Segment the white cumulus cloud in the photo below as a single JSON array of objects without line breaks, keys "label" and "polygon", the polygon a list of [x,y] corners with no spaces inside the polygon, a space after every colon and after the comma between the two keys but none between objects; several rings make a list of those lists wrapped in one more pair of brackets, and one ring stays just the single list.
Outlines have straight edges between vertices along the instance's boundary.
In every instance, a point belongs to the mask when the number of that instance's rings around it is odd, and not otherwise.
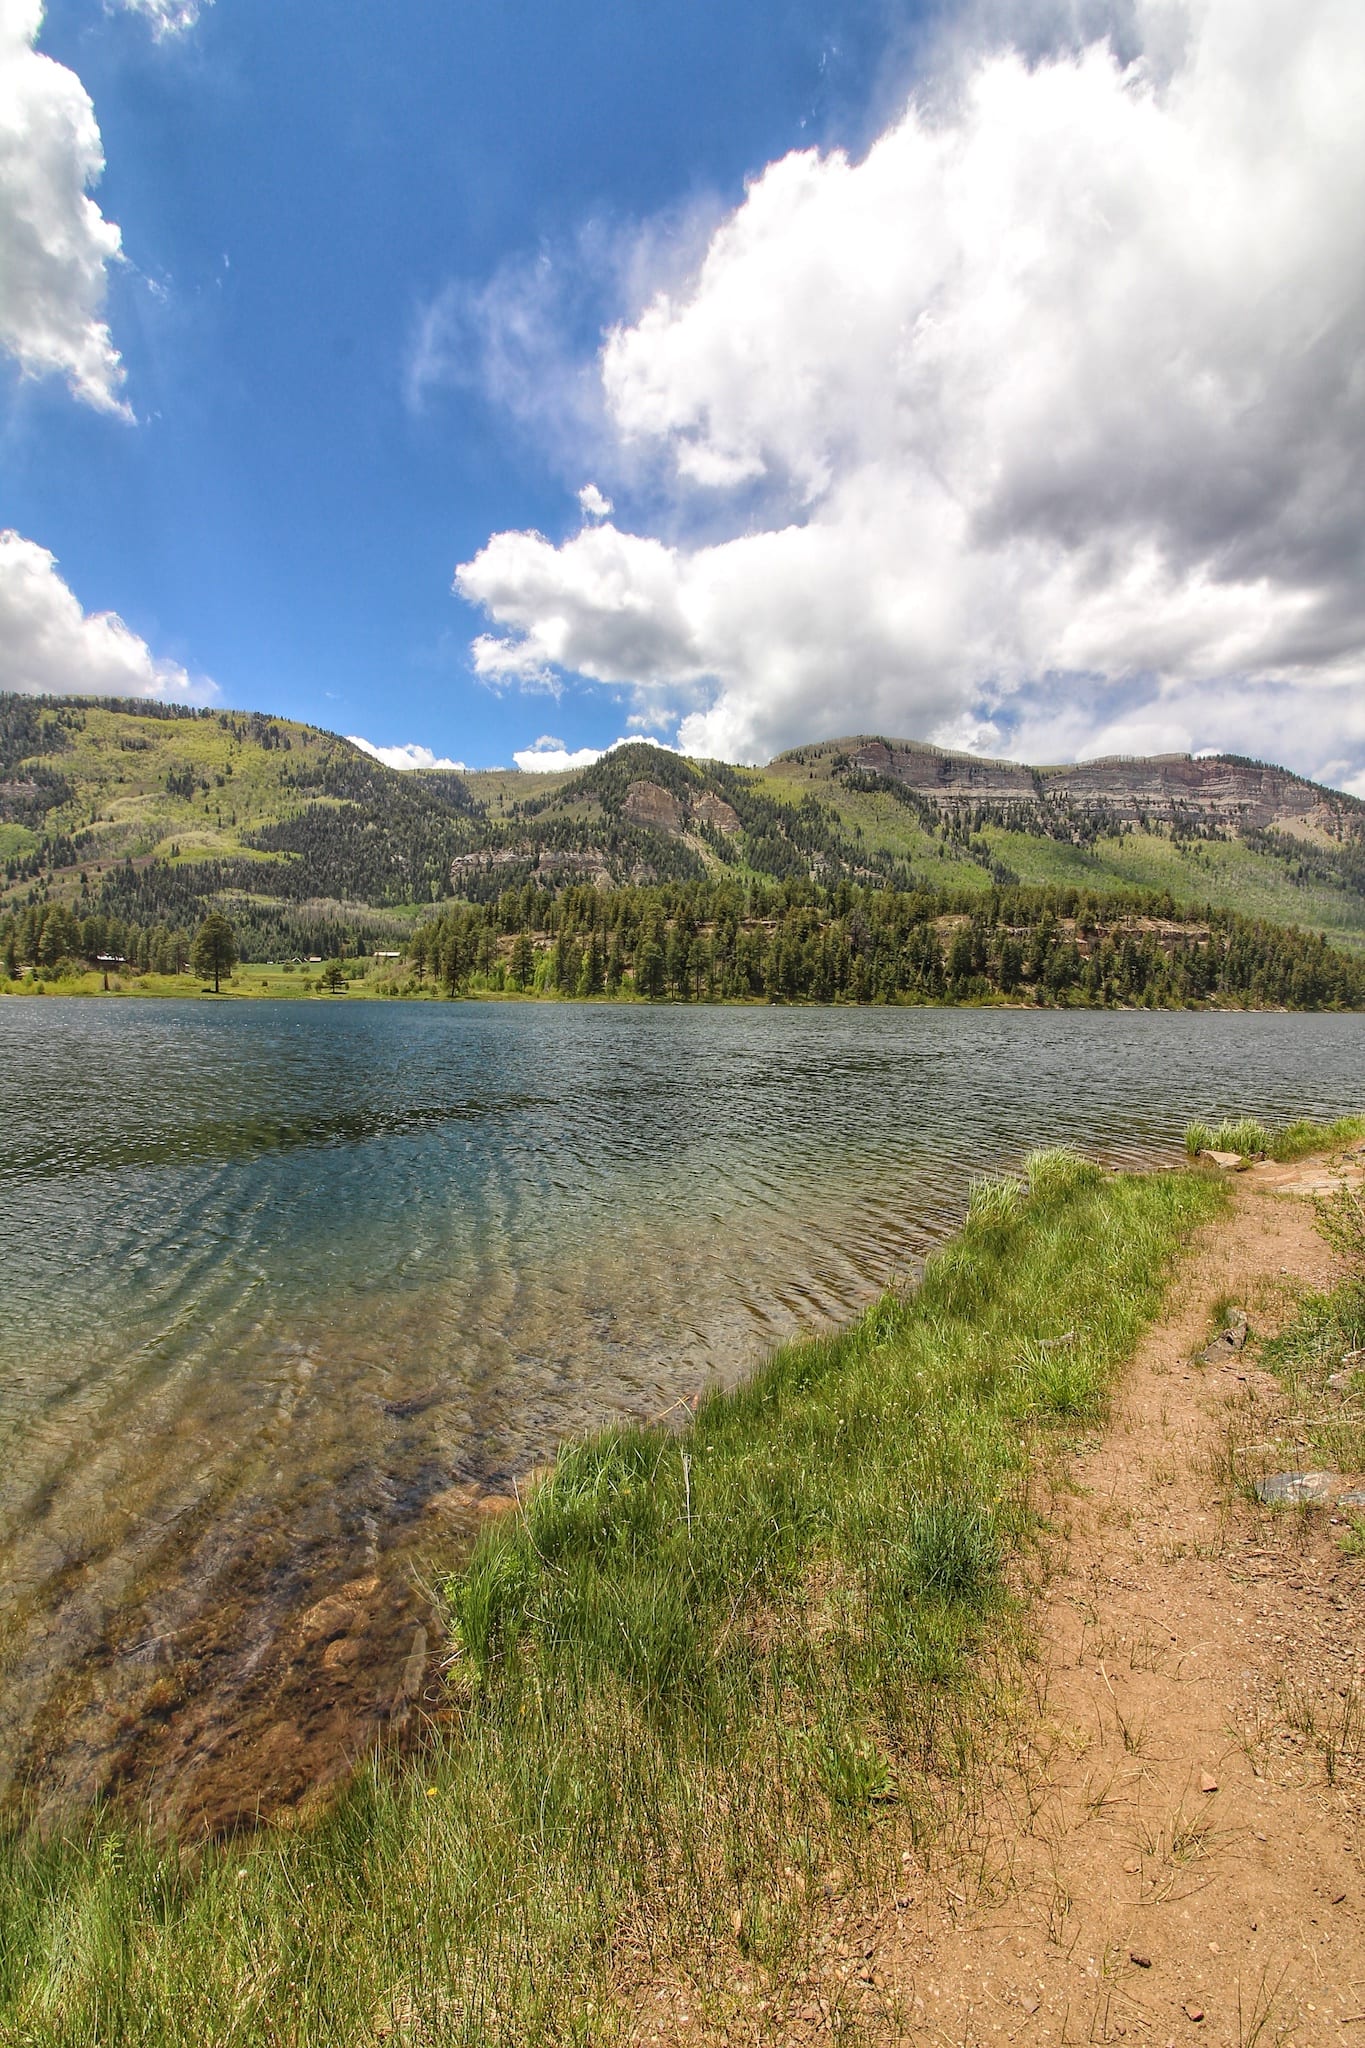
[{"label": "white cumulus cloud", "polygon": [[349,742],[374,759],[395,770],[443,770],[463,772],[465,763],[445,757],[438,757],[432,749],[419,743],[409,743],[386,746],[377,745],[358,735],[347,735]]},{"label": "white cumulus cloud", "polygon": [[575,675],[631,687],[642,714],[676,716],[688,750],[751,759],[803,738],[872,727],[1038,756],[1183,745],[1280,751],[1296,765],[1346,781],[1365,770],[1365,280],[1359,242],[1365,199],[1365,10],[1347,0],[1133,0],[1119,36],[1038,56],[986,43],[915,99],[861,159],[804,149],[769,166],[711,236],[701,261],[607,337],[600,363],[604,402],[624,457],[652,454],[670,474],[669,499],[633,533],[603,518],[558,545],[535,532],[501,532],[456,573],[456,587],[490,616],[476,662],[490,679]]},{"label": "white cumulus cloud", "polygon": [[0,532],[0,690],[26,694],[95,695],[205,702],[218,696],[216,685],[206,678],[192,678],[180,664],[154,656],[145,641],[112,612],[87,613],[57,571],[56,559],[49,550],[11,530]]},{"label": "white cumulus cloud", "polygon": [[124,371],[103,315],[108,266],[120,257],[120,233],[87,194],[105,168],[101,140],[91,100],[76,73],[34,49],[43,15],[41,0],[0,0],[0,342],[27,376],[63,374],[75,396],[99,410],[127,414],[120,394]]},{"label": "white cumulus cloud", "polygon": [[578,491],[578,502],[585,516],[593,520],[601,520],[609,516],[614,509],[612,500],[604,495],[595,483],[589,482]]},{"label": "white cumulus cloud", "polygon": [[531,747],[515,751],[512,757],[518,769],[528,772],[564,772],[586,768],[617,748],[630,744],[663,745],[658,740],[637,733],[617,738],[605,748],[584,747],[576,750],[567,749],[562,741],[544,734]]}]

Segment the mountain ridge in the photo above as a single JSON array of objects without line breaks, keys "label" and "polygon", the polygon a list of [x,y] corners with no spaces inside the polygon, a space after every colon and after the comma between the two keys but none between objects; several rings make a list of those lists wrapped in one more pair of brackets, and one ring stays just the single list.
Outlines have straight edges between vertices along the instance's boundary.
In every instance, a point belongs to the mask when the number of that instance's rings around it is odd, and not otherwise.
[{"label": "mountain ridge", "polygon": [[92,901],[139,924],[190,924],[210,903],[230,912],[258,958],[394,937],[441,900],[491,901],[510,888],[685,883],[710,876],[943,890],[967,896],[1017,884],[1166,892],[1176,906],[1225,908],[1318,932],[1365,951],[1365,803],[1277,766],[1232,755],[1128,757],[1037,767],[880,735],[855,734],[790,748],[759,768],[693,759],[645,742],[628,742],[577,771],[394,771],[335,733],[271,715],[104,699],[0,697],[0,915],[36,900]]}]

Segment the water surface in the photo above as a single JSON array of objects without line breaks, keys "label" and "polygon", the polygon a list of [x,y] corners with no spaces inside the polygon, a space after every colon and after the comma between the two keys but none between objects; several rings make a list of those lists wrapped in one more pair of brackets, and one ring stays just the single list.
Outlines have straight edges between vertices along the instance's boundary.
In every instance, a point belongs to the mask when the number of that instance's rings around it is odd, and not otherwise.
[{"label": "water surface", "polygon": [[1122,1163],[1171,1153],[1188,1116],[1248,1110],[1276,1120],[1361,1107],[1365,1018],[1004,1011],[646,1008],[594,1006],[128,1003],[43,999],[0,1003],[0,1784],[56,1801],[127,1781],[147,1785],[183,1819],[218,1820],[227,1807],[296,1797],[391,1713],[424,1611],[410,1566],[459,1545],[486,1495],[502,1496],[564,1436],[611,1414],[652,1418],[714,1379],[734,1380],[782,1336],[847,1317],[957,1222],[970,1178],[1042,1142],[1070,1141]]}]

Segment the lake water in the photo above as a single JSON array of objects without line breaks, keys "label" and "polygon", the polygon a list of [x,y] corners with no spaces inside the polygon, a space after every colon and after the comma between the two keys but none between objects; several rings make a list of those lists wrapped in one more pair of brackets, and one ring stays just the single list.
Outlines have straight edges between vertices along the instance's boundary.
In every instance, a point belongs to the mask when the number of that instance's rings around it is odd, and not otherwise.
[{"label": "lake water", "polygon": [[484,1510],[573,1432],[608,1416],[655,1417],[712,1380],[733,1381],[783,1336],[847,1318],[959,1220],[971,1177],[1044,1142],[1068,1141],[1124,1163],[1173,1154],[1190,1115],[1339,1113],[1365,1104],[1365,1018],[1059,1012],[45,1001],[0,1002],[0,1789],[51,1805],[131,1784],[186,1827],[289,1802],[335,1771],[391,1717],[430,1616],[413,1569],[458,1552]]}]

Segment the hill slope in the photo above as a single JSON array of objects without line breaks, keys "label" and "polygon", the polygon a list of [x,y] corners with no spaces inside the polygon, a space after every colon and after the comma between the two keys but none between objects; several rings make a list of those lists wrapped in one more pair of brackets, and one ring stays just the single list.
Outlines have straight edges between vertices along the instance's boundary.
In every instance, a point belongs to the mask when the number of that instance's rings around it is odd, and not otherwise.
[{"label": "hill slope", "polygon": [[857,737],[795,749],[758,770],[689,760],[643,742],[620,748],[578,774],[395,773],[337,736],[287,719],[137,703],[0,696],[0,914],[45,899],[90,906],[140,925],[191,926],[210,902],[227,906],[253,957],[399,939],[422,909],[449,897],[488,903],[511,887],[677,882],[721,876],[948,889],[956,896],[1019,883],[1165,891],[1176,906],[1223,908],[1304,927],[1365,950],[1365,804],[1272,767],[1228,757],[1111,761],[1040,770],[883,738]]}]

